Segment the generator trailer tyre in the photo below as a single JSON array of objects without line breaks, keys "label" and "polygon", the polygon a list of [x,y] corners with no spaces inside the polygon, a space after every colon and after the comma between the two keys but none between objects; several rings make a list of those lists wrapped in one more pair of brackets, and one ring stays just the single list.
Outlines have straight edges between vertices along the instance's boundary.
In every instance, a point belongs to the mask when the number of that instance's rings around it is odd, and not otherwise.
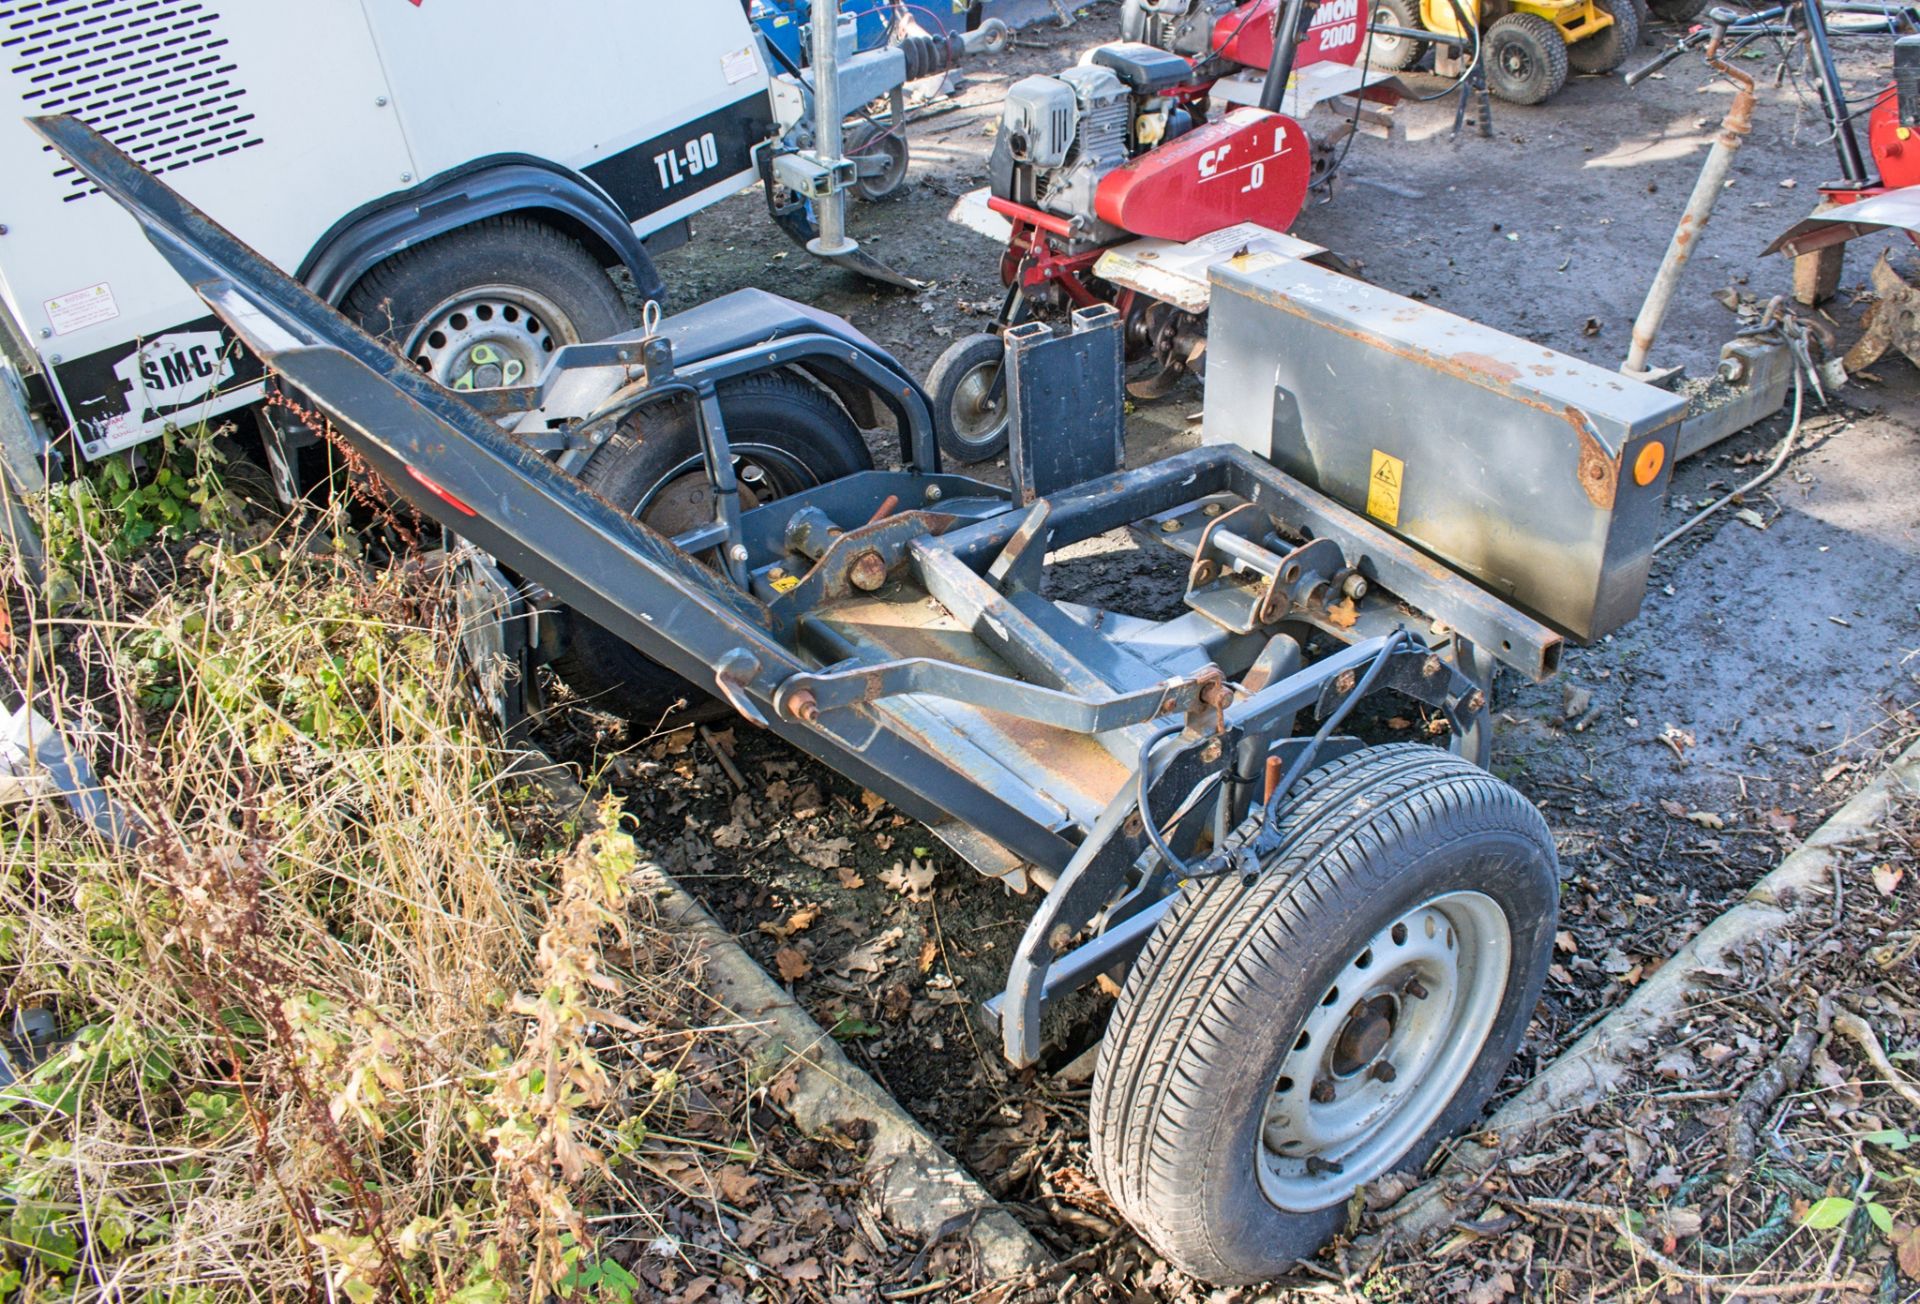
[{"label": "generator trailer tyre", "polygon": [[1549,20],[1531,13],[1510,13],[1493,22],[1483,37],[1489,89],[1494,96],[1517,105],[1539,105],[1563,89],[1569,74],[1569,52],[1559,28]]},{"label": "generator trailer tyre", "polygon": [[1653,16],[1662,21],[1670,23],[1686,23],[1697,17],[1708,8],[1713,0],[1649,0],[1649,7]]},{"label": "generator trailer tyre", "polygon": [[1091,1100],[1092,1156],[1108,1195],[1154,1248],[1181,1270],[1222,1286],[1271,1280],[1345,1228],[1350,1198],[1365,1182],[1422,1165],[1441,1140],[1477,1118],[1522,1040],[1550,963],[1559,882],[1554,843],[1540,813],[1510,786],[1436,747],[1403,744],[1363,748],[1317,769],[1302,780],[1257,873],[1189,880],[1128,974],[1097,1057]]},{"label": "generator trailer tyre", "polygon": [[[794,374],[768,371],[725,383],[717,391],[745,509],[873,466],[871,453],[857,426],[833,398]],[[713,504],[704,471],[697,425],[690,404],[678,400],[643,409],[590,458],[579,477],[589,488],[661,534],[671,537],[712,520]],[[679,701],[698,702],[708,694],[637,651],[631,644],[574,611],[566,619],[565,645],[550,664],[573,691],[602,708],[641,724],[653,725]]]},{"label": "generator trailer tyre", "polygon": [[[1425,55],[1429,47],[1428,42],[1386,34],[1374,34],[1369,37],[1368,62],[1371,67],[1385,71],[1399,71],[1415,66]],[[1419,0],[1377,0],[1372,11],[1386,25],[1413,30],[1424,30]]]},{"label": "generator trailer tyre", "polygon": [[1567,57],[1572,70],[1585,74],[1596,75],[1611,73],[1621,67],[1639,46],[1642,32],[1640,0],[1593,0],[1595,8],[1608,15],[1613,21],[1595,35],[1567,46]]},{"label": "generator trailer tyre", "polygon": [[1004,346],[998,333],[977,333],[955,342],[937,359],[925,383],[933,407],[936,434],[941,453],[959,464],[984,462],[1001,454],[1008,446],[1011,413],[1003,374]]},{"label": "generator trailer tyre", "polygon": [[447,387],[460,390],[534,383],[554,350],[564,344],[600,339],[631,328],[635,323],[619,289],[582,243],[551,227],[523,217],[507,216],[482,221],[427,241],[381,263],[356,284],[342,304],[346,314],[371,333],[395,344],[419,369]]}]

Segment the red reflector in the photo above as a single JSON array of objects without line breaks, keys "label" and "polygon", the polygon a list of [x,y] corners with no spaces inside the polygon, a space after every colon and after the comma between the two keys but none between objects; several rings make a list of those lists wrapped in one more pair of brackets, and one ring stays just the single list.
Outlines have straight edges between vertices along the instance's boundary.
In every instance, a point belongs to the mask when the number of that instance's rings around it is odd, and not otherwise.
[{"label": "red reflector", "polygon": [[465,516],[473,517],[477,515],[477,511],[449,492],[413,465],[407,465],[407,471],[412,477],[436,497],[443,501]]}]

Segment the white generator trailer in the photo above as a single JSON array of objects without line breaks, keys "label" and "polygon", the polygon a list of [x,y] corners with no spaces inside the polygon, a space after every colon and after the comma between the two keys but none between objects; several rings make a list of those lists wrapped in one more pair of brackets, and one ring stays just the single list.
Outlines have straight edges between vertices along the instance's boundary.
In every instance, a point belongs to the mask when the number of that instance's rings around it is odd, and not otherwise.
[{"label": "white generator trailer", "polygon": [[[858,183],[864,161],[822,157],[812,149],[811,85],[773,65],[740,0],[671,5],[578,0],[537,22],[508,0],[0,0],[0,293],[7,359],[0,377],[0,443],[21,483],[50,447],[91,460],[261,399],[263,371],[113,203],[42,144],[23,119],[62,112],[87,122],[348,316],[393,342],[425,372],[456,389],[529,383],[559,345],[614,334],[636,324],[631,303],[607,273],[625,267],[641,301],[664,295],[650,254],[686,240],[689,216],[765,179],[772,214],[791,235],[807,236],[814,202]],[[973,41],[946,37],[855,54],[849,18],[835,83],[848,110],[896,90],[909,68],[946,67]],[[284,491],[297,486],[298,445],[312,441],[298,421],[274,421],[266,450]]]}]

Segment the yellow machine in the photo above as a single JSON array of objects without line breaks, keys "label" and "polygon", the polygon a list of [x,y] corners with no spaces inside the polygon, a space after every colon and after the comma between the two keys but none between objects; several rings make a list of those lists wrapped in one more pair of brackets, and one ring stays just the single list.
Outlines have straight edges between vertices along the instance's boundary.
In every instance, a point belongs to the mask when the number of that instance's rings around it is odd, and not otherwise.
[{"label": "yellow machine", "polygon": [[[1572,71],[1599,74],[1616,70],[1638,45],[1647,0],[1375,0],[1374,10],[1384,25],[1471,40],[1468,25],[1477,30],[1489,91],[1507,102],[1529,105],[1541,103],[1559,91]],[[1414,66],[1426,52],[1427,43],[1410,37],[1376,33],[1373,37],[1371,65],[1397,70]]]}]

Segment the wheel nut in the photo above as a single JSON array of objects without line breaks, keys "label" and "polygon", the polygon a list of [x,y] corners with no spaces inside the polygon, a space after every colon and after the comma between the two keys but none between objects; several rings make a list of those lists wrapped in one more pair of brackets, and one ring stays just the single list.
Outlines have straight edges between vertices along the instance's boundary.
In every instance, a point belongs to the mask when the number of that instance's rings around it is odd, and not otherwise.
[{"label": "wheel nut", "polygon": [[1384,1060],[1375,1064],[1370,1071],[1370,1076],[1376,1081],[1384,1083],[1391,1083],[1396,1078],[1397,1072],[1391,1064]]},{"label": "wheel nut", "polygon": [[1310,1094],[1312,1100],[1317,1103],[1331,1103],[1335,1098],[1335,1091],[1331,1082],[1323,1080],[1315,1083]]},{"label": "wheel nut", "polygon": [[1415,999],[1426,999],[1430,993],[1417,978],[1408,980],[1403,990],[1404,994]]}]

